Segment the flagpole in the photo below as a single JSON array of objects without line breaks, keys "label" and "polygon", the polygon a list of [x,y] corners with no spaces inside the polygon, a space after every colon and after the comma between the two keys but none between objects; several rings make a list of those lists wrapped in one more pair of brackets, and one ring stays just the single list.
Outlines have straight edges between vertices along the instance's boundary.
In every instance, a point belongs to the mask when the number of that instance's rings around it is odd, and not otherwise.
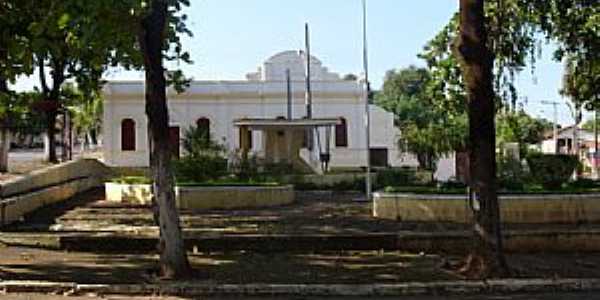
[{"label": "flagpole", "polygon": [[362,0],[363,20],[363,55],[364,81],[365,89],[364,93],[365,109],[365,117],[366,157],[366,178],[365,182],[366,188],[366,197],[368,201],[371,200],[372,185],[371,184],[371,173],[370,150],[370,114],[369,101],[370,87],[368,73],[368,62],[367,39],[367,7],[366,0]]}]

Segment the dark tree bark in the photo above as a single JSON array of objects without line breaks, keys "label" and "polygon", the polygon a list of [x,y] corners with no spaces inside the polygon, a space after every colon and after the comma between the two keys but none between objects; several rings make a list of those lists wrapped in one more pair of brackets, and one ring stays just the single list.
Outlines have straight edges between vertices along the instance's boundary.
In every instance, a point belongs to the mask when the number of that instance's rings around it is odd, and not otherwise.
[{"label": "dark tree bark", "polygon": [[474,217],[474,247],[468,258],[463,270],[467,276],[483,278],[506,275],[508,269],[503,252],[499,206],[497,194],[495,148],[495,126],[494,122],[495,108],[494,102],[495,94],[493,87],[493,67],[494,59],[493,54],[487,46],[487,34],[485,26],[484,0],[460,0],[460,32],[456,47],[460,61],[467,92],[469,124],[469,158],[471,197],[471,206]]},{"label": "dark tree bark", "polygon": [[[0,173],[8,172],[8,154],[10,147],[10,135],[11,133],[8,127],[10,125],[6,117],[4,118],[0,118]],[[6,79],[0,74],[0,94],[8,94],[8,87]]]},{"label": "dark tree bark", "polygon": [[144,63],[146,78],[146,112],[148,119],[148,129],[150,145],[150,165],[152,170],[154,203],[160,230],[160,242],[159,246],[161,266],[161,275],[165,278],[180,278],[188,276],[190,271],[189,263],[186,255],[179,217],[175,202],[174,181],[171,164],[171,153],[169,143],[169,121],[166,94],[166,83],[163,65],[163,45],[165,41],[167,14],[167,4],[165,0],[155,0],[151,2],[149,14],[142,20],[139,39],[144,58]]},{"label": "dark tree bark", "polygon": [[55,59],[51,60],[52,67],[51,76],[53,81],[51,89],[46,82],[45,65],[45,60],[42,56],[38,58],[40,82],[42,89],[42,93],[44,96],[44,100],[47,104],[45,108],[46,122],[46,132],[48,144],[48,156],[46,159],[51,163],[58,163],[58,158],[56,148],[56,119],[58,115],[58,110],[60,99],[60,95],[61,87],[65,80],[64,71],[64,64]]}]

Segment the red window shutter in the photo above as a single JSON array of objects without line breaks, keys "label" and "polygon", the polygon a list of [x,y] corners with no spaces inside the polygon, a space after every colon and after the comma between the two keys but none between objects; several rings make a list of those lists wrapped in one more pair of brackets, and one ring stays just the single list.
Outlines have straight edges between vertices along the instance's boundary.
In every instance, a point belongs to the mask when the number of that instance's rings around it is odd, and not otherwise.
[{"label": "red window shutter", "polygon": [[135,121],[131,119],[124,119],[121,124],[121,151],[136,151],[136,134]]},{"label": "red window shutter", "polygon": [[335,130],[335,135],[336,147],[346,147],[348,146],[347,127],[347,123],[345,119],[344,118],[340,118],[340,123],[336,125]]},{"label": "red window shutter", "polygon": [[173,157],[175,158],[179,158],[180,156],[180,128],[177,126],[171,126],[173,127],[169,127],[169,146]]},{"label": "red window shutter", "polygon": [[198,130],[200,130],[204,135],[207,140],[211,139],[210,138],[210,121],[208,118],[202,117],[197,120],[196,123]]}]

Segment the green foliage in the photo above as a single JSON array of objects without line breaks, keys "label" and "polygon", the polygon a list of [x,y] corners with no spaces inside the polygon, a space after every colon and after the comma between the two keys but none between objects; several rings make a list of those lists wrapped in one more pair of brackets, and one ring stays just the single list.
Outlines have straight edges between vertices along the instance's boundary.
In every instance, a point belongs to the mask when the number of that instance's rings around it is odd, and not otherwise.
[{"label": "green foliage", "polygon": [[408,168],[390,168],[386,169],[377,171],[375,181],[376,188],[378,187],[383,188],[389,186],[419,185],[425,184],[425,182],[420,181],[417,175],[417,170],[412,169]]},{"label": "green foliage", "polygon": [[[187,181],[178,181],[176,186],[184,186],[188,187],[199,186],[276,186],[280,183],[272,182],[243,181],[241,181],[229,178],[223,178],[216,180],[211,180],[199,182]],[[145,176],[119,176],[121,177],[112,178],[109,182],[124,184],[134,185],[139,184],[152,184],[152,179]]]},{"label": "green foliage", "polygon": [[568,186],[571,188],[576,189],[596,189],[600,188],[600,183],[596,180],[594,180],[586,178],[579,178],[573,182],[569,182]]},{"label": "green foliage", "polygon": [[203,156],[185,156],[173,162],[174,171],[177,181],[181,181],[202,182],[213,179],[218,179],[227,174],[227,160],[221,157]]},{"label": "green foliage", "polygon": [[64,102],[69,104],[68,109],[71,114],[74,130],[81,135],[100,131],[102,126],[103,110],[103,100],[100,91],[89,91],[87,95],[83,94],[81,90],[66,85],[63,89]]},{"label": "green foliage", "polygon": [[443,182],[438,185],[438,188],[444,190],[454,190],[458,191],[462,193],[466,191],[467,185],[464,183],[460,181],[452,180],[448,180],[450,181]]},{"label": "green foliage", "polygon": [[360,178],[357,178],[353,180],[346,180],[334,183],[319,183],[309,182],[302,179],[302,177],[296,177],[292,182],[295,190],[306,191],[334,191],[338,192],[359,191],[364,192],[365,188],[364,179]]},{"label": "green foliage", "polygon": [[[581,126],[582,129],[590,131],[594,131],[594,125],[595,119],[593,118],[586,120]],[[597,125],[600,125],[600,121],[599,119]],[[600,130],[600,127],[597,128]]]},{"label": "green foliage", "polygon": [[520,150],[520,154],[523,158],[526,154],[528,144],[536,144],[542,140],[545,132],[553,128],[553,124],[545,119],[537,119],[532,117],[522,110],[516,111],[512,111],[502,111],[496,115],[496,139],[497,145],[501,145],[505,143],[519,143]]},{"label": "green foliage", "polygon": [[600,44],[597,40],[600,36],[600,6],[597,1],[582,0],[562,1],[558,0],[546,1],[528,1],[520,0],[521,4],[524,10],[530,11],[533,18],[532,22],[538,25],[547,36],[558,42],[558,49],[555,53],[555,58],[560,61],[566,58],[567,63],[562,93],[571,97],[573,101],[583,105],[588,104],[587,109],[595,109],[600,107]]},{"label": "green foliage", "polygon": [[174,165],[175,175],[178,181],[184,181],[201,182],[219,179],[227,174],[227,160],[224,156],[225,152],[225,147],[215,142],[210,138],[210,134],[197,127],[191,127],[185,130],[182,144],[185,151],[185,156],[174,161]]},{"label": "green foliage", "polygon": [[525,169],[521,161],[514,158],[510,156],[506,157],[505,156],[497,157],[497,175],[498,185],[501,190],[509,190],[513,191],[524,190],[526,184],[531,181],[529,172]]},{"label": "green foliage", "polygon": [[210,133],[203,129],[195,126],[191,126],[184,131],[182,142],[182,146],[185,152],[186,156],[194,157],[201,156],[224,157],[226,149],[223,145],[216,142],[212,139]]},{"label": "green foliage", "polygon": [[578,57],[574,55],[567,56],[565,60],[565,69],[563,77],[563,85],[560,92],[565,96],[569,97],[576,106],[583,107],[589,110],[594,110],[599,108],[600,90],[600,61],[583,61]]},{"label": "green foliage", "polygon": [[[498,96],[498,108],[502,107],[502,102],[516,108],[518,93],[514,83],[517,74],[529,64],[534,72],[536,59],[541,55],[541,37],[545,34],[547,39],[557,41],[559,49],[554,55],[560,62],[566,55],[571,60],[573,79],[564,91],[569,95],[579,95],[575,98],[598,101],[600,82],[600,45],[597,40],[600,35],[600,7],[596,1],[582,0],[567,1],[557,0],[544,1],[505,0],[503,1],[485,1],[486,25],[488,33],[488,46],[494,54],[495,91]],[[443,29],[425,46],[424,50],[419,56],[425,60],[431,73],[430,91],[437,106],[446,108],[450,114],[461,114],[466,107],[465,89],[457,58],[454,52],[454,44],[458,31],[458,15],[455,15]]]},{"label": "green foliage", "polygon": [[151,184],[152,182],[153,181],[149,178],[144,176],[122,176],[111,179],[109,182],[131,185],[140,184]]},{"label": "green foliage", "polygon": [[466,119],[464,114],[459,116],[448,114],[446,110],[436,105],[428,87],[432,84],[430,72],[426,69],[411,66],[404,69],[388,71],[385,80],[382,91],[377,94],[375,100],[376,104],[395,114],[396,122],[402,133],[402,137],[399,143],[401,148],[417,155],[421,168],[434,171],[436,162],[440,156],[448,153],[458,148],[463,148],[466,132]]},{"label": "green foliage", "polygon": [[384,188],[384,192],[389,193],[403,193],[426,194],[443,194],[462,195],[466,195],[467,191],[465,186],[456,185],[458,186],[392,186]]},{"label": "green foliage", "polygon": [[534,153],[527,156],[527,162],[534,182],[541,184],[545,189],[552,190],[560,189],[564,183],[566,183],[572,175],[579,163],[576,156],[559,154],[559,155]]}]

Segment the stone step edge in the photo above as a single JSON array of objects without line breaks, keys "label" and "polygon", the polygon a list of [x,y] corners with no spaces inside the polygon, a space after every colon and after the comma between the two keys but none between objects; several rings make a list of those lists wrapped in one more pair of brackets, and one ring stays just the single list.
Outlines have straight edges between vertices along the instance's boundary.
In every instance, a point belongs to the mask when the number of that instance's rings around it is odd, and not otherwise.
[{"label": "stone step edge", "polygon": [[470,295],[486,293],[508,294],[544,292],[579,292],[600,291],[600,278],[583,278],[579,279],[501,279],[482,281],[448,281],[426,282],[413,282],[393,284],[214,284],[187,282],[147,284],[87,284],[33,281],[0,281],[0,291],[4,293],[47,293],[73,295],[151,295],[191,297],[215,295],[264,296],[296,295],[303,296],[407,296],[430,295]]}]

